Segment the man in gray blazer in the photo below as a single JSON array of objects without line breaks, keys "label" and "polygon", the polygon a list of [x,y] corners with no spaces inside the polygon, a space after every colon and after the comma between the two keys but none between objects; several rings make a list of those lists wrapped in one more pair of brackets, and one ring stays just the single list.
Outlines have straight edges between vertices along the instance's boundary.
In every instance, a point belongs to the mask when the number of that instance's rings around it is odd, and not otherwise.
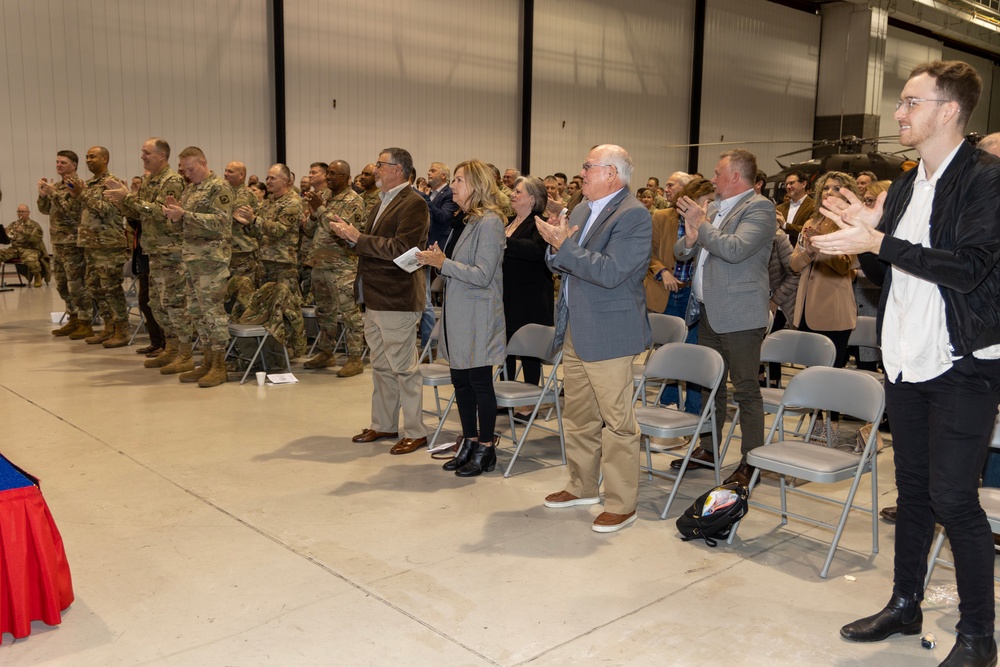
[{"label": "man in gray blazer", "polygon": [[[703,209],[688,197],[680,198],[676,204],[686,223],[686,233],[674,246],[675,258],[683,261],[696,259],[687,319],[691,323],[700,315],[699,342],[721,353],[734,388],[734,399],[740,408],[742,458],[738,468],[726,481],[748,485],[753,470],[746,462],[746,454],[764,442],[764,413],[758,378],[761,344],[767,327],[769,293],[768,262],[776,227],[775,207],[770,201],[754,192],[757,165],[755,156],[742,148],[721,153],[712,182],[717,192],[716,200]],[[718,432],[722,432],[726,416],[727,393],[724,386],[716,393],[715,420]],[[715,456],[708,438],[703,438],[702,445],[692,455],[692,460],[712,465]]]},{"label": "man in gray blazer", "polygon": [[561,275],[562,285],[557,306],[555,343],[564,345],[563,370],[566,404],[564,419],[569,481],[565,490],[546,496],[545,507],[562,508],[600,503],[598,479],[604,469],[605,509],[592,524],[595,532],[614,532],[635,521],[639,473],[639,428],[633,411],[631,359],[651,345],[651,334],[646,315],[643,281],[651,253],[652,233],[650,212],[627,190],[633,166],[630,156],[621,146],[600,145],[591,150],[581,172],[587,204],[576,207],[569,219],[562,215],[554,225],[536,218],[538,230],[551,247],[545,257],[550,269]]}]

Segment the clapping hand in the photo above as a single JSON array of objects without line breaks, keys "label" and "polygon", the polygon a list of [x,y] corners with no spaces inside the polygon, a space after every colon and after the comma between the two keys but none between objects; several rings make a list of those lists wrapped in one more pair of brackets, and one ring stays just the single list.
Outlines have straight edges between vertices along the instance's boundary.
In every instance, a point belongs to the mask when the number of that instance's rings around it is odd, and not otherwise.
[{"label": "clapping hand", "polygon": [[172,195],[171,195],[166,198],[165,203],[162,207],[165,216],[172,221],[178,221],[184,216],[184,210],[179,201]]},{"label": "clapping hand", "polygon": [[440,249],[437,243],[433,242],[425,251],[415,253],[417,261],[421,266],[432,266],[439,270],[442,268],[445,258],[445,254]]},{"label": "clapping hand", "polygon": [[879,194],[874,207],[869,209],[849,190],[842,188],[839,194],[843,197],[828,197],[824,199],[820,210],[822,214],[837,224],[840,230],[810,239],[810,243],[822,253],[831,255],[848,254],[857,254],[866,252],[879,253],[884,234],[875,230],[882,216],[886,192]]},{"label": "clapping hand", "polygon": [[549,222],[535,215],[536,227],[544,240],[552,247],[553,251],[558,251],[564,241],[577,231],[580,227],[576,226],[570,227],[568,224],[568,217],[564,212],[556,217],[554,222]]}]

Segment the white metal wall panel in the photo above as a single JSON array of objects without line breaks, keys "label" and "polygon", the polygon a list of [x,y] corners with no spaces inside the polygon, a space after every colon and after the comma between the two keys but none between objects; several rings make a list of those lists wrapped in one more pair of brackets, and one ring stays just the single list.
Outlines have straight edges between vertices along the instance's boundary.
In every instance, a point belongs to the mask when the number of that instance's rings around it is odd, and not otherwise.
[{"label": "white metal wall panel", "polygon": [[[789,141],[808,142],[812,139],[820,44],[820,17],[761,0],[710,0],[707,5],[704,81],[701,126],[701,142],[735,141]],[[802,146],[798,143],[746,144],[757,157],[759,168],[771,175],[779,170],[774,157]],[[702,148],[699,157],[699,170],[706,175],[712,174],[720,151],[741,145]]]},{"label": "white metal wall panel", "polygon": [[501,170],[514,163],[518,146],[519,90],[519,2],[515,0],[475,0],[437,4],[404,0],[384,0],[376,9],[364,3],[333,3],[323,0],[300,0],[285,3],[287,151],[289,165],[301,178],[311,162],[345,158],[355,174],[384,147],[399,146],[411,151],[418,174],[424,174],[430,162],[441,161],[452,166],[465,159],[478,158],[496,164]]},{"label": "white metal wall panel", "polygon": [[[898,135],[898,124],[894,118],[895,106],[912,69],[919,64],[942,58],[942,44],[935,40],[890,26],[887,33],[882,96],[880,111],[880,132],[882,136]],[[895,141],[882,141],[879,146],[880,150],[890,152],[900,151],[904,148]],[[908,154],[915,157],[916,153],[912,152]]]},{"label": "white metal wall panel", "polygon": [[93,0],[77,3],[55,0],[0,0],[0,87],[6,94],[0,105],[0,184],[5,196],[0,212],[3,223],[13,219],[17,202],[28,203],[35,218],[47,229],[47,220],[35,210],[38,177],[54,178],[55,152],[66,148],[79,153],[81,177],[89,176],[82,157],[91,145],[105,145],[111,152],[111,170],[123,178],[141,174],[140,144],[151,135],[163,136],[177,152],[186,145],[199,145],[206,153],[212,168],[220,174],[226,162],[234,158],[265,167],[273,154],[273,129],[266,3],[261,0],[200,0],[139,1]]},{"label": "white metal wall panel", "polygon": [[600,0],[536,0],[535,25],[531,165],[534,174],[543,176],[558,171],[576,175],[591,146],[602,143],[620,144],[629,151],[635,163],[634,185],[644,185],[649,175],[664,181],[672,172],[686,168],[688,149],[666,149],[665,145],[686,143],[688,134],[693,34],[693,0],[623,0],[613,3]]}]

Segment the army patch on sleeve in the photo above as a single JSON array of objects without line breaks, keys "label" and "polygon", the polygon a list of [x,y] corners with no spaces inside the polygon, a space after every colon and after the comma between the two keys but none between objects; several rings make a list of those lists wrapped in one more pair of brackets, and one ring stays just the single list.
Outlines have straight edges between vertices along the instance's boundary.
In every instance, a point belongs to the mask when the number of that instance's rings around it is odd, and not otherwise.
[{"label": "army patch on sleeve", "polygon": [[222,194],[219,199],[220,203],[224,205],[230,203],[230,199],[229,199],[228,195]]}]

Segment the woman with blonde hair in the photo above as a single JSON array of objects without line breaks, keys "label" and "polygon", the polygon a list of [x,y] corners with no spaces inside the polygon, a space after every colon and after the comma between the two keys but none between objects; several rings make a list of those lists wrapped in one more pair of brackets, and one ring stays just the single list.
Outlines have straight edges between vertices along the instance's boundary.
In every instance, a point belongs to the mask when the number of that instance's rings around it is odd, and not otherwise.
[{"label": "woman with blonde hair", "polygon": [[495,443],[496,401],[492,380],[493,366],[504,362],[506,337],[503,304],[502,271],[505,243],[504,220],[498,197],[499,192],[489,166],[478,160],[470,160],[457,165],[451,184],[453,199],[464,213],[464,226],[448,257],[435,243],[417,255],[418,263],[438,268],[444,281],[444,293],[439,353],[449,361],[462,428],[463,439],[456,455],[442,467],[464,478],[492,471],[496,465]]}]

